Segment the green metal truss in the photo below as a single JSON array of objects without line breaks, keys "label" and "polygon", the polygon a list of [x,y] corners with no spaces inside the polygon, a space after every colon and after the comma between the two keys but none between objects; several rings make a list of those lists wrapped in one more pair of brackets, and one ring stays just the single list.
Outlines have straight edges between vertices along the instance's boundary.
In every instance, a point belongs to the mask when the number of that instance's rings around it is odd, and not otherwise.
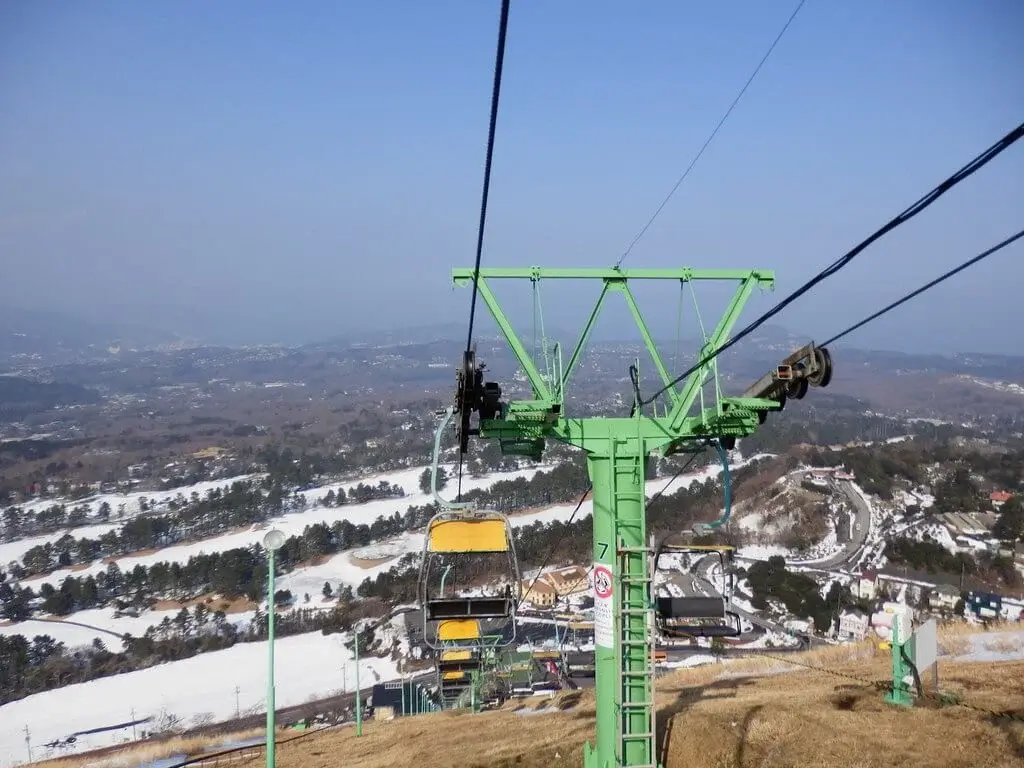
[{"label": "green metal truss", "polygon": [[[534,267],[517,269],[454,269],[453,283],[466,286],[476,279],[477,289],[529,381],[534,399],[506,403],[499,418],[480,421],[479,437],[499,440],[504,452],[540,459],[546,439],[554,439],[584,449],[593,486],[594,574],[602,573],[600,591],[611,596],[596,601],[595,614],[597,719],[595,744],[585,747],[585,768],[656,767],[653,686],[649,554],[646,544],[644,474],[647,457],[654,451],[666,452],[697,445],[711,437],[741,437],[753,433],[760,424],[759,413],[781,408],[777,400],[757,398],[719,398],[693,412],[703,384],[716,372],[713,361],[698,368],[676,388],[628,284],[630,280],[713,281],[730,281],[738,284],[729,305],[701,351],[702,359],[725,344],[754,288],[774,288],[774,274],[766,270],[634,269],[552,269]],[[666,390],[671,409],[664,415],[646,415],[638,406],[633,417],[574,418],[564,412],[565,392],[606,299],[615,292],[625,299]],[[544,377],[498,303],[488,281],[503,280],[583,279],[602,282],[601,293],[564,368]]]}]

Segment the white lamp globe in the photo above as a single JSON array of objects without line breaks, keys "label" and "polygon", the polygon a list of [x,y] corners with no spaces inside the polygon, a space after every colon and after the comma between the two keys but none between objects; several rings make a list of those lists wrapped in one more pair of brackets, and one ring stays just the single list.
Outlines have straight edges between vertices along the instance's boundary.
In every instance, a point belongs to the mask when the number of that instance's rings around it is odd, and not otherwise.
[{"label": "white lamp globe", "polygon": [[278,550],[285,542],[285,535],[279,530],[275,528],[267,532],[263,539],[263,544],[266,549],[273,551]]}]

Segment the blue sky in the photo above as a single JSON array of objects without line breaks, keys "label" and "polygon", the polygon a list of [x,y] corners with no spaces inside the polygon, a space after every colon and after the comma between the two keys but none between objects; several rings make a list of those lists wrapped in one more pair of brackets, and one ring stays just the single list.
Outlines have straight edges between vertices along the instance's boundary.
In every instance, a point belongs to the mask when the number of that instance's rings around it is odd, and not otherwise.
[{"label": "blue sky", "polygon": [[[472,266],[499,2],[63,2],[11,1],[0,12],[0,301],[179,329],[226,341],[308,341],[352,331],[468,318],[469,291],[450,290],[450,267]],[[768,267],[778,272],[777,296],[800,284],[1024,118],[1023,4],[1009,0],[865,0],[855,3],[809,0],[703,158],[624,266]],[[735,95],[797,3],[793,2],[548,2],[513,0],[483,264],[497,266],[610,266],[657,206]],[[1024,225],[1024,142],[1020,143],[779,317],[785,327],[821,339]],[[1022,353],[1024,246],[1019,244],[850,339],[864,346],[943,351],[966,349]],[[594,286],[545,290],[547,321],[575,329]],[[641,295],[656,326],[674,326],[676,287]],[[712,321],[720,291],[709,290],[701,308]],[[626,315],[611,312],[602,331],[613,334]],[[752,301],[748,319],[772,299]]]}]

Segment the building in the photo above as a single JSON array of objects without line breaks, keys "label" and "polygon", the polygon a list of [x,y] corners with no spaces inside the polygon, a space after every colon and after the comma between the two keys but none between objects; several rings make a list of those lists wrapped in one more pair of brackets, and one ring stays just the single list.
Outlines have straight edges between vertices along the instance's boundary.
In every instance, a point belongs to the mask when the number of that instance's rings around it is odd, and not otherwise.
[{"label": "building", "polygon": [[374,685],[371,693],[370,704],[373,709],[373,720],[389,720],[404,714],[414,714],[419,708],[427,705],[428,692],[419,682],[396,680]]},{"label": "building", "polygon": [[930,601],[934,608],[944,608],[952,610],[960,600],[961,596],[960,590],[955,586],[944,584],[940,584],[935,587],[930,596]]},{"label": "building", "polygon": [[1013,494],[1007,491],[995,491],[990,494],[990,500],[994,509],[999,509],[1004,504],[1012,498]]},{"label": "building", "polygon": [[525,579],[522,585],[524,601],[529,602],[537,606],[550,607],[560,598],[564,598],[570,595],[586,592],[589,588],[588,570],[580,566],[570,566],[545,572],[535,579]]},{"label": "building", "polygon": [[875,598],[877,594],[877,575],[874,571],[866,570],[860,574],[856,587],[856,593],[858,598],[867,599],[871,600]]},{"label": "building", "polygon": [[556,589],[542,579],[537,579],[536,581],[526,580],[523,583],[523,593],[522,600],[539,607],[550,607],[554,605],[557,595]]},{"label": "building", "polygon": [[870,624],[869,617],[865,614],[858,611],[849,611],[841,614],[839,619],[838,636],[845,639],[860,640],[866,637]]},{"label": "building", "polygon": [[554,588],[557,594],[561,598],[574,594],[585,592],[589,589],[588,571],[580,566],[571,566],[551,571],[545,574],[540,578]]}]

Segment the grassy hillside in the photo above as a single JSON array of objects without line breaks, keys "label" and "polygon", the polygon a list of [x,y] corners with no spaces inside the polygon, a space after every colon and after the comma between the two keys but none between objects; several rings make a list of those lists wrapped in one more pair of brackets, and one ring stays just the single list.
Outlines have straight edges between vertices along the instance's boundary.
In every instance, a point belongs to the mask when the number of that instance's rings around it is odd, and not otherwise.
[{"label": "grassy hillside", "polygon": [[[1024,762],[1024,661],[939,661],[941,689],[974,708],[919,701],[911,711],[889,707],[875,683],[888,680],[891,656],[866,642],[771,658],[748,659],[676,672],[657,682],[659,762],[666,768],[868,768],[874,766],[938,768],[1019,768]],[[593,690],[562,692],[552,701],[538,698],[511,702],[501,711],[487,713],[447,712],[365,724],[363,737],[357,739],[351,725],[312,733],[278,745],[277,764],[282,768],[396,768],[580,768],[583,742],[593,737],[594,716]],[[998,635],[982,635],[967,625],[955,625],[939,634],[942,654],[1024,657],[1024,630],[1008,626]],[[100,757],[86,755],[45,765],[66,768],[135,765],[127,752]],[[256,749],[233,765],[260,767],[265,757]],[[154,745],[142,747],[150,758],[170,752]],[[282,732],[280,740],[295,738]]]},{"label": "grassy hillside", "polygon": [[[907,712],[887,706],[874,686],[767,658],[681,671],[658,682],[660,760],[666,768],[770,766],[774,768],[854,768],[881,765],[1011,768],[1024,761],[1024,662],[976,662],[940,662],[943,691],[960,692],[964,701],[981,708],[1016,712],[1019,722],[956,706],[941,708],[924,702]],[[325,768],[342,763],[353,768],[391,768],[399,764],[422,768],[577,768],[582,764],[582,743],[592,735],[594,724],[592,691],[562,693],[552,707],[565,710],[526,714],[544,703],[534,699],[511,704],[503,711],[486,714],[443,713],[384,723],[367,723],[362,739],[346,728],[303,739],[278,751],[280,768]],[[791,660],[872,681],[886,679],[890,656],[867,645],[837,648],[795,656]],[[955,634],[944,639],[948,647],[963,642]]]}]

